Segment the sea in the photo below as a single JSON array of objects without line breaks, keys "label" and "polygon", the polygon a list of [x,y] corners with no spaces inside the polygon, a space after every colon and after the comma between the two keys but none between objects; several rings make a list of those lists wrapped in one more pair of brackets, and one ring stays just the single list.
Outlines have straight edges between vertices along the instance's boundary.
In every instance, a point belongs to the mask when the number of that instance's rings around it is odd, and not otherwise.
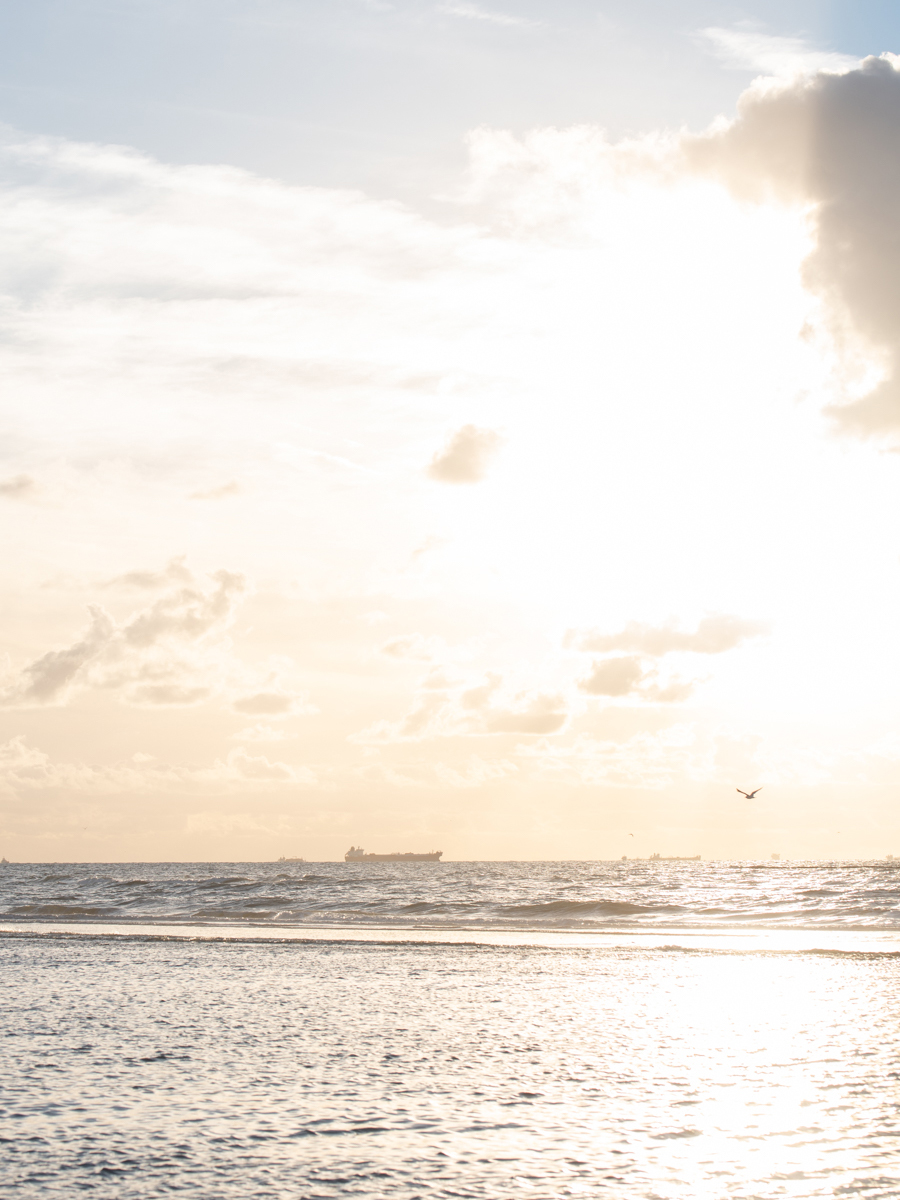
[{"label": "sea", "polygon": [[704,1200],[833,1197],[900,1197],[900,862],[627,862],[1,864],[0,869],[0,1198],[91,1196],[100,1200],[184,1196],[202,1200],[396,1198]]}]

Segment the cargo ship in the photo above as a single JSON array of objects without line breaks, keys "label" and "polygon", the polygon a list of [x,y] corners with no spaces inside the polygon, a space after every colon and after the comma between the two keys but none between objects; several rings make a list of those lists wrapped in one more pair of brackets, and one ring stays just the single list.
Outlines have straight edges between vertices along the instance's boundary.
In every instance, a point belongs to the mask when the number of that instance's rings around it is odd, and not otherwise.
[{"label": "cargo ship", "polygon": [[653,853],[647,861],[675,862],[692,861],[701,861],[701,855],[691,856],[662,856],[658,853]]},{"label": "cargo ship", "polygon": [[442,851],[434,851],[426,853],[398,852],[385,854],[367,853],[363,848],[351,846],[344,856],[346,862],[438,862],[442,856]]}]

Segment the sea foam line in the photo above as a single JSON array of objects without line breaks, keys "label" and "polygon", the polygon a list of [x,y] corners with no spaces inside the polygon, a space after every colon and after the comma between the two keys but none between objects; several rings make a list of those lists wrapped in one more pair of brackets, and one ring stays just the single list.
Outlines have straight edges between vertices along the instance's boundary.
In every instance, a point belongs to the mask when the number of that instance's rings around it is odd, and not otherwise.
[{"label": "sea foam line", "polygon": [[618,949],[719,951],[755,953],[800,952],[900,954],[900,932],[745,929],[738,931],[705,930],[650,932],[606,930],[585,931],[440,929],[383,927],[313,926],[273,928],[269,926],[204,924],[68,922],[0,922],[0,937],[29,936],[82,936],[108,938],[297,943],[328,942],[390,944],[429,944],[607,950]]}]

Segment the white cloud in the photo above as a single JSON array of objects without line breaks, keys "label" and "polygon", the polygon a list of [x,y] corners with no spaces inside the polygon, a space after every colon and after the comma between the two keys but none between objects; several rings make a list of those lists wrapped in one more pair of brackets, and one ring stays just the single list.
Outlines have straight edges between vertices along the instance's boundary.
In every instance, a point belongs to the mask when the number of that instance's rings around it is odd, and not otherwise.
[{"label": "white cloud", "polygon": [[474,4],[461,2],[447,2],[438,6],[438,11],[446,15],[504,26],[529,28],[538,27],[541,23],[528,19],[514,16],[506,13],[484,9]]},{"label": "white cloud", "polygon": [[479,482],[485,478],[490,461],[503,442],[498,433],[489,429],[481,429],[471,424],[462,427],[450,438],[446,446],[434,456],[427,470],[428,477],[439,482],[455,484]]},{"label": "white cloud", "polygon": [[811,46],[803,38],[771,35],[754,28],[737,26],[732,28],[708,27],[700,31],[700,35],[709,45],[712,51],[725,65],[742,70],[758,70],[774,77],[787,78],[821,72],[843,73],[859,63],[859,58],[839,53],[819,50]]}]

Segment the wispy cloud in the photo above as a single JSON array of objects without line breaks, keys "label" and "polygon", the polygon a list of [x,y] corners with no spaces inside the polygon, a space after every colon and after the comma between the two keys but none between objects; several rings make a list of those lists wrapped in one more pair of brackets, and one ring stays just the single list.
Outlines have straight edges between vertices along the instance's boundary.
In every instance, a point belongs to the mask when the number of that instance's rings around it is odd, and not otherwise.
[{"label": "wispy cloud", "polygon": [[438,11],[444,14],[461,18],[491,23],[499,25],[527,28],[537,28],[541,23],[536,21],[511,15],[510,14],[483,9],[473,4],[452,2],[438,5]]},{"label": "wispy cloud", "polygon": [[15,499],[21,499],[33,495],[36,490],[37,486],[33,478],[25,474],[21,474],[11,478],[0,480],[0,496]]},{"label": "wispy cloud", "polygon": [[821,71],[842,73],[857,65],[858,59],[844,54],[817,49],[799,37],[771,35],[746,25],[732,28],[708,27],[699,31],[711,52],[729,67],[741,70],[756,70],[781,78],[815,73]]},{"label": "wispy cloud", "polygon": [[673,652],[689,652],[710,655],[723,653],[736,647],[746,640],[769,633],[769,625],[763,622],[741,618],[731,614],[719,613],[702,618],[694,632],[681,631],[672,623],[657,627],[637,622],[629,622],[624,629],[614,634],[604,634],[596,630],[580,633],[569,631],[565,643],[582,650],[597,652],[630,651],[657,658]]},{"label": "wispy cloud", "polygon": [[489,429],[480,429],[473,425],[466,425],[457,431],[442,450],[435,455],[427,471],[428,476],[435,481],[450,483],[468,483],[479,482],[485,477],[490,459],[503,443],[499,433]]},{"label": "wispy cloud", "polygon": [[206,490],[197,491],[191,494],[189,498],[193,500],[215,500],[227,498],[241,494],[243,490],[240,484],[237,481],[233,480],[222,485]]}]

